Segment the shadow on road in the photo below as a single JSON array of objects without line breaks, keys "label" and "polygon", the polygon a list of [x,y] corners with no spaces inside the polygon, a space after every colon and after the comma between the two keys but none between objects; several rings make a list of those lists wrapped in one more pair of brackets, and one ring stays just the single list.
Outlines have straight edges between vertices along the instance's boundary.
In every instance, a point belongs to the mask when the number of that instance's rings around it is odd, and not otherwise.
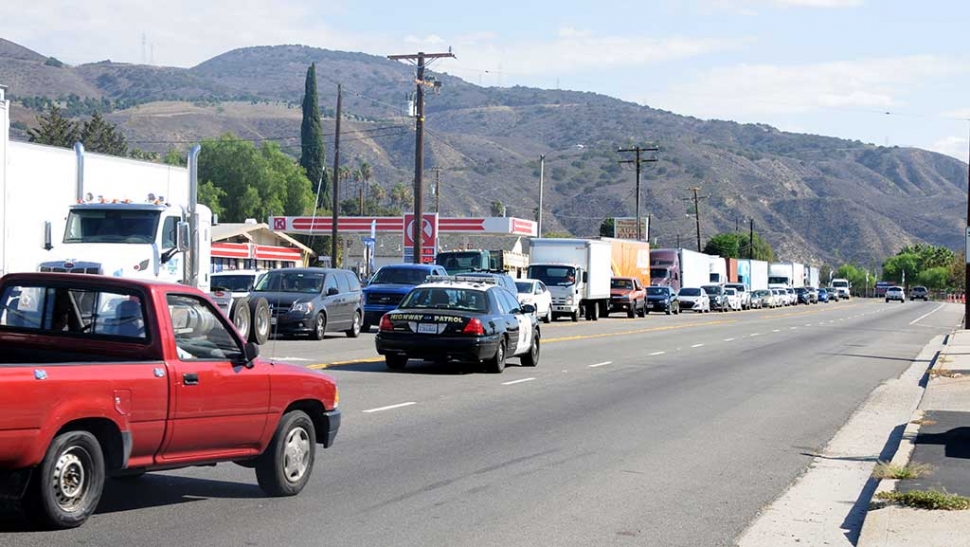
[{"label": "shadow on road", "polygon": [[[208,499],[251,499],[267,497],[255,484],[242,483],[165,475],[148,474],[136,480],[122,480],[110,479],[106,480],[103,494],[95,514],[106,514],[201,501]],[[0,533],[17,532],[35,532],[40,531],[15,504],[0,504]]]}]

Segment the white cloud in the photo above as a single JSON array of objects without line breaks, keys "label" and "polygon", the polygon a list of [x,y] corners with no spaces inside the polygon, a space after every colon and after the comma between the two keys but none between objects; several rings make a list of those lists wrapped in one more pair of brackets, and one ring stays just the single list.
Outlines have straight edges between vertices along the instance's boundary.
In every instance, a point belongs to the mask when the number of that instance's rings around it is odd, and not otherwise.
[{"label": "white cloud", "polygon": [[937,152],[951,156],[961,160],[965,162],[970,161],[970,140],[966,137],[948,136],[938,140],[928,147],[928,149]]},{"label": "white cloud", "polygon": [[772,6],[784,8],[813,8],[836,9],[857,7],[864,4],[864,0],[711,0],[710,5],[715,9],[731,11],[747,15],[757,14],[756,8],[766,6]]},{"label": "white cloud", "polygon": [[970,119],[970,108],[963,108],[942,113],[941,116],[945,118],[959,119],[964,120]]},{"label": "white cloud", "polygon": [[863,4],[863,0],[771,0],[773,4],[777,5],[793,7],[833,8],[842,8],[859,6]]},{"label": "white cloud", "polygon": [[703,117],[735,119],[777,114],[803,113],[821,109],[844,108],[888,111],[904,104],[908,93],[927,79],[967,71],[964,65],[947,59],[929,56],[912,56],[800,65],[741,65],[717,68],[700,74],[690,83],[676,85],[661,93],[637,99],[652,106]]}]

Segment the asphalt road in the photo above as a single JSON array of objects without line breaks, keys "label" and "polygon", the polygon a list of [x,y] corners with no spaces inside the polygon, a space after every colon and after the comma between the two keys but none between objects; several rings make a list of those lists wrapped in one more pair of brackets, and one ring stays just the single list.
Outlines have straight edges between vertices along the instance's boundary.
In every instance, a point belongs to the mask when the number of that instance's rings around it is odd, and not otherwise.
[{"label": "asphalt road", "polygon": [[25,531],[14,513],[0,516],[0,546],[116,545],[295,546],[491,546],[730,545],[762,507],[774,501],[878,384],[903,372],[927,341],[960,321],[962,307],[932,303],[857,301],[738,313],[621,319],[544,325],[542,358],[537,368],[511,366],[500,376],[413,361],[404,372],[388,372],[373,352],[373,333],[354,340],[336,336],[323,341],[282,341],[265,345],[263,353],[325,370],[339,381],[344,422],[334,448],[319,451],[313,479],[300,496],[281,500],[262,497],[251,471],[231,464],[149,475],[134,483],[110,482],[97,514],[80,529],[54,533]]}]

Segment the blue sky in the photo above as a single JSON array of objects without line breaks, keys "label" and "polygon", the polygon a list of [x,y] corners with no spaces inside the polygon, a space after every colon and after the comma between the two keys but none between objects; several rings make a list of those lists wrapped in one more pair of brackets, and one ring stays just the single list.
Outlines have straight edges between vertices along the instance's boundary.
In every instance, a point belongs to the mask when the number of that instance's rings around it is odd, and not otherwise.
[{"label": "blue sky", "polygon": [[949,0],[697,0],[641,2],[519,1],[464,2],[427,0],[418,4],[396,1],[310,0],[169,0],[163,9],[156,0],[42,0],[33,4],[0,2],[0,36],[74,64],[102,60],[142,62],[142,33],[146,36],[156,64],[191,66],[234,47],[294,43],[380,55],[453,49],[459,59],[439,62],[434,68],[486,86],[520,85],[599,92],[685,115],[771,124],[784,130],[836,136],[885,145],[916,146],[967,159],[970,122],[970,44],[964,27],[970,19],[970,2]]}]

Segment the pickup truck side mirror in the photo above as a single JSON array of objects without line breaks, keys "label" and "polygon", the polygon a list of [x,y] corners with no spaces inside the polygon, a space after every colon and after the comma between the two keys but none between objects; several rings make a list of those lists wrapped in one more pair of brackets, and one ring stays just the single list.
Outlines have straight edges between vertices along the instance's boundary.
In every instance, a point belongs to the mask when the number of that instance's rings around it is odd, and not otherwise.
[{"label": "pickup truck side mirror", "polygon": [[248,368],[253,368],[253,362],[259,355],[259,346],[252,342],[248,342],[244,344],[243,353],[243,358],[245,362],[244,366]]}]

